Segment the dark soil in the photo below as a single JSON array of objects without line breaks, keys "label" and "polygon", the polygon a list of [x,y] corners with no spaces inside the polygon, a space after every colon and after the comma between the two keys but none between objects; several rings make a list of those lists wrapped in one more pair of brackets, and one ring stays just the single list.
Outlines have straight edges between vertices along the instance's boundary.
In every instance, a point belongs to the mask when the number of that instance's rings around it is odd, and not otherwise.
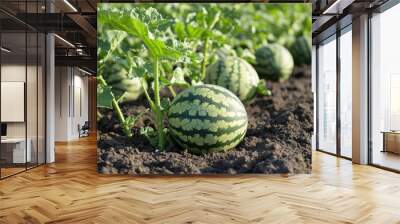
[{"label": "dark soil", "polygon": [[[249,119],[248,131],[243,141],[235,148],[225,153],[215,153],[198,156],[182,150],[171,142],[166,152],[160,152],[155,150],[146,139],[139,134],[140,127],[153,124],[150,113],[143,116],[135,125],[133,138],[124,137],[113,112],[106,110],[101,111],[104,115],[98,123],[98,171],[102,173],[125,174],[207,174],[222,173],[227,174],[250,173],[311,173],[311,137],[313,129],[313,98],[311,90],[311,68],[306,66],[301,68],[296,68],[294,74],[288,81],[280,83],[271,82],[267,84],[273,95],[269,97],[257,97],[246,106]],[[146,101],[142,99],[122,106],[124,113],[129,114],[138,114],[147,108]]]}]

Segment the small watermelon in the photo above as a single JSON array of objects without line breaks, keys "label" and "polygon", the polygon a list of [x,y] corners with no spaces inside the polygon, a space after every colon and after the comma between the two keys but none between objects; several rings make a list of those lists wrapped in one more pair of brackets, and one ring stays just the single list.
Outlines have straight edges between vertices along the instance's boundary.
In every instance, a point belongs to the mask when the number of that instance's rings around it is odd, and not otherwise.
[{"label": "small watermelon", "polygon": [[[118,64],[114,64],[108,66],[105,71],[104,77],[108,85],[112,87],[112,90],[116,97],[118,98],[122,96],[121,102],[137,100],[143,92],[141,78],[138,77],[128,78],[128,71],[122,66]],[[147,85],[144,87],[147,88]]]},{"label": "small watermelon", "polygon": [[310,39],[303,36],[298,36],[295,41],[290,45],[289,50],[293,57],[296,65],[310,65],[311,63],[311,51],[312,53],[311,41]]},{"label": "small watermelon", "polygon": [[288,79],[292,73],[294,65],[293,58],[289,51],[281,45],[277,44],[269,44],[261,47],[257,49],[255,54],[256,58],[256,69],[259,74],[269,80],[276,81],[283,81]]},{"label": "small watermelon", "polygon": [[238,57],[226,57],[221,59],[207,67],[207,75],[205,81],[206,83],[218,85],[226,88],[233,92],[237,96],[244,102],[251,100],[254,96],[256,92],[257,86],[259,82],[259,78],[257,73],[255,69],[246,61]]},{"label": "small watermelon", "polygon": [[172,102],[168,112],[168,120],[170,133],[172,137],[181,147],[190,151],[196,154],[202,154],[212,152],[226,151],[231,149],[238,145],[244,137],[246,133],[248,121],[246,110],[240,100],[231,92],[223,87],[208,84],[204,84],[191,87],[178,94]]}]

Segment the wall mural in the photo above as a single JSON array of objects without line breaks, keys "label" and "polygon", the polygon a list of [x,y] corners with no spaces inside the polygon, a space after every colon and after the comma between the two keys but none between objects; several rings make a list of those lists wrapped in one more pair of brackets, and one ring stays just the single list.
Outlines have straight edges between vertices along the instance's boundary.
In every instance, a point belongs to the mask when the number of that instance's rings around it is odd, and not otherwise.
[{"label": "wall mural", "polygon": [[254,3],[232,4],[155,4],[98,3],[98,88],[98,172],[108,174],[174,174],[185,175],[189,174],[290,173],[311,173],[311,137],[313,129],[313,97],[311,89],[311,4],[272,4]]}]

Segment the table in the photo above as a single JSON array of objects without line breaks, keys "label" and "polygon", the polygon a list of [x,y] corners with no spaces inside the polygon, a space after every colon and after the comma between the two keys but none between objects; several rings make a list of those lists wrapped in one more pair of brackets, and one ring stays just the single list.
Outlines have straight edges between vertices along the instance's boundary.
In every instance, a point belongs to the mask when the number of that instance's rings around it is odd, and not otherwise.
[{"label": "table", "polygon": [[398,154],[400,154],[400,131],[385,131],[380,133],[383,133],[383,152],[390,152]]},{"label": "table", "polygon": [[[1,139],[1,144],[2,156],[6,161],[6,163],[22,163],[31,162],[31,147],[32,143],[30,138],[24,139],[26,138],[4,138],[6,139]],[[26,142],[28,143],[25,152],[25,146]]]}]

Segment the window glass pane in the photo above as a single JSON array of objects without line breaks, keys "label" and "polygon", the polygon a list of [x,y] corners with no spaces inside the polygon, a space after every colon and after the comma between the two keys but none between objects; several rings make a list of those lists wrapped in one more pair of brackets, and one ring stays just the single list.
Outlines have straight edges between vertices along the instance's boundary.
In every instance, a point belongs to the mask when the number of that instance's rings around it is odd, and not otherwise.
[{"label": "window glass pane", "polygon": [[349,31],[345,30],[345,33],[342,34],[340,38],[340,96],[340,110],[341,132],[341,155],[351,158],[352,156],[352,37],[351,26]]},{"label": "window glass pane", "polygon": [[1,145],[1,154],[2,178],[25,170],[26,162],[30,162],[31,157],[30,144],[27,144],[26,139],[25,99],[26,83],[26,32],[3,32],[1,35],[1,48],[7,50],[1,50],[2,57],[1,58],[1,122],[3,127]]},{"label": "window glass pane", "polygon": [[28,32],[27,35],[28,40],[27,42],[28,46],[27,76],[26,86],[27,84],[27,97],[26,101],[27,105],[26,109],[27,113],[27,139],[31,151],[30,156],[30,160],[27,165],[29,169],[37,165],[37,160],[38,156],[37,151],[37,131],[38,124],[37,115],[38,117],[37,108],[37,103],[38,94],[37,96],[38,70],[37,65],[38,61],[37,52],[38,41],[38,37],[36,32]]},{"label": "window glass pane", "polygon": [[396,28],[400,19],[400,5],[397,5],[392,8],[380,14],[375,14],[371,20],[372,30],[372,42],[371,57],[372,61],[371,94],[371,107],[372,159],[372,163],[398,170],[400,170],[400,113],[399,109],[400,81],[400,66],[398,54],[400,50],[399,40],[400,38],[400,30]]},{"label": "window glass pane", "polygon": [[319,145],[319,149],[332,153],[336,153],[336,46],[335,35],[331,38],[325,43],[319,46],[318,53],[318,101],[319,99],[318,105],[319,109],[318,113],[319,125],[318,141]]},{"label": "window glass pane", "polygon": [[[1,74],[1,103],[0,110],[2,115],[1,119],[2,129],[2,138],[0,146],[0,177],[3,178],[25,170],[45,162],[45,71],[44,67],[45,63],[45,35],[10,15],[14,15],[20,18],[26,18],[27,13],[34,14],[44,12],[45,0],[37,0],[33,1],[17,0],[13,1],[0,1],[0,7],[9,13],[0,12],[0,34],[1,56],[0,62]],[[39,18],[35,16],[31,18]]]}]

